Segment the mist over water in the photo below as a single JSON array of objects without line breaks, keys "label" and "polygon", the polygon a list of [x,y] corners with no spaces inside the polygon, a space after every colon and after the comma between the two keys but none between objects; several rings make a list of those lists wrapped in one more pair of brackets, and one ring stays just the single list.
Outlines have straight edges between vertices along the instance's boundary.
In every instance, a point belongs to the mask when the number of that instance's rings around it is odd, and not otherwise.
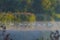
[{"label": "mist over water", "polygon": [[[59,30],[60,29],[59,25],[60,27],[60,22],[52,22],[54,23],[50,22],[36,22],[32,23],[28,23],[30,24],[26,23],[25,24],[21,23],[23,24],[19,23],[15,25],[16,24],[10,24],[5,27],[7,27],[6,32],[6,33],[10,33],[10,38],[12,38],[14,40],[34,40],[42,38],[42,37],[46,40],[47,40],[47,38],[50,40],[50,32],[58,29]],[[1,30],[0,32],[0,36],[1,34]],[[2,40],[1,36],[0,37],[1,40]]]},{"label": "mist over water", "polygon": [[23,31],[27,30],[25,31],[30,30],[59,30],[60,28],[60,22],[34,22],[32,23],[25,22],[21,23],[13,24],[12,23],[5,27],[7,27],[7,30],[25,30]]}]

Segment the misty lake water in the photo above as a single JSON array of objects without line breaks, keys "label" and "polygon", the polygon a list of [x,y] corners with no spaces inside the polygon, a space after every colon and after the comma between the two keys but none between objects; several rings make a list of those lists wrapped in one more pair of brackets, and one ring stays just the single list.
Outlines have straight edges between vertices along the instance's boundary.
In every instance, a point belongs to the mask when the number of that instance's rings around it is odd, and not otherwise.
[{"label": "misty lake water", "polygon": [[[48,30],[51,30],[60,29],[60,23],[58,23],[59,25],[57,27],[55,23],[51,25],[47,25],[47,23],[43,22],[44,23],[38,22],[40,23],[37,23],[33,25],[32,26],[31,24],[32,28],[29,27],[29,24],[27,28],[25,28],[24,24],[23,26],[19,25],[18,24],[15,28],[15,26],[11,26],[7,28],[7,32],[5,33],[10,33],[10,38],[12,38],[14,40],[32,40],[41,39],[43,37],[44,40],[48,40],[46,39],[50,40],[50,31]],[[2,40],[1,34],[1,30],[0,33],[0,40]],[[50,24],[50,23],[49,22],[49,24]],[[40,26],[40,24],[41,24],[41,25]],[[55,26],[54,27],[54,25],[55,25]],[[10,30],[9,31],[9,29],[10,29]],[[17,30],[14,30],[15,29]]]},{"label": "misty lake water", "polygon": [[49,38],[49,32],[47,31],[37,31],[39,30],[31,31],[18,31],[14,30],[14,31],[9,30],[9,31],[6,32],[9,33],[10,33],[10,38],[12,38],[14,40],[35,40],[39,38],[43,37],[46,38],[44,39]]}]

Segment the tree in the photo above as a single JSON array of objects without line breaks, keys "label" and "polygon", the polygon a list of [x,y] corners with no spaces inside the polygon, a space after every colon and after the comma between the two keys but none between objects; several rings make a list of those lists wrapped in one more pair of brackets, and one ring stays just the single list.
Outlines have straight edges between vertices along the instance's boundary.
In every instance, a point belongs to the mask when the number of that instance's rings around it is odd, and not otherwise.
[{"label": "tree", "polygon": [[31,22],[35,22],[36,20],[36,18],[34,14],[30,14],[29,18],[28,16],[28,21]]},{"label": "tree", "polygon": [[36,14],[38,13],[38,14],[42,12],[41,0],[33,0],[32,7],[33,12]]},{"label": "tree", "polygon": [[14,21],[14,17],[13,14],[9,13],[5,14],[5,15],[1,20],[3,23],[12,22]]},{"label": "tree", "polygon": [[57,0],[42,0],[42,6],[45,11],[46,15],[50,16],[51,19],[53,19],[55,15],[55,9],[57,4]]}]

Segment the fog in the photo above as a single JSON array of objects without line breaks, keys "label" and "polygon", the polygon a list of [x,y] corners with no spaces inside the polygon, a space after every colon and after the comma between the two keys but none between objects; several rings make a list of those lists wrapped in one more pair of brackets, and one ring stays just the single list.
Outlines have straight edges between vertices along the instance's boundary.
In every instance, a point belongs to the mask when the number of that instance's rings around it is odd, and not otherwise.
[{"label": "fog", "polygon": [[23,31],[28,30],[60,30],[60,22],[34,22],[32,23],[24,22],[22,23],[17,23],[15,24],[11,23],[8,25],[6,25],[8,31],[9,30],[25,30]]}]

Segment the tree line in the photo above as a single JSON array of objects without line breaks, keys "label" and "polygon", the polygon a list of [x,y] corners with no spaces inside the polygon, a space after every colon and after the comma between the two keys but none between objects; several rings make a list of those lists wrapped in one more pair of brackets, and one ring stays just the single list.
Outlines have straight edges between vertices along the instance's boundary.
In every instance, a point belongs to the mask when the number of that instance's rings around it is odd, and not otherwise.
[{"label": "tree line", "polygon": [[[59,13],[60,11],[59,11],[60,4],[59,4],[60,3],[59,0],[0,0],[0,12],[2,12],[0,13],[2,15],[5,13],[5,16],[3,18],[1,16],[0,19],[2,22],[4,19],[9,21],[9,20],[12,20],[12,21],[14,20],[16,21],[17,19],[18,21],[29,21],[29,20],[33,20],[34,19],[34,22],[36,19],[37,21],[42,21],[42,20],[44,21],[46,19],[46,20],[48,19],[48,20],[51,20],[54,19],[56,17],[55,14]],[[21,13],[23,12],[23,13],[26,12],[26,13],[30,13],[31,15],[26,15],[24,14],[22,15],[22,14],[18,14],[18,12],[21,12]],[[8,16],[7,14],[9,14]],[[11,13],[8,13],[11,12]],[[15,12],[17,12],[15,13]],[[21,16],[23,16],[21,17]],[[30,16],[32,16],[30,17]],[[33,17],[31,18],[31,17]],[[46,17],[44,18],[44,17]],[[1,13],[2,13],[2,14]],[[41,14],[42,14],[42,15]],[[11,15],[11,16],[10,16]],[[41,15],[41,16],[40,15]],[[9,16],[9,17],[8,17]],[[1,18],[2,18],[2,19]],[[11,18],[11,19],[10,19]],[[12,19],[13,19],[13,20]]]}]

